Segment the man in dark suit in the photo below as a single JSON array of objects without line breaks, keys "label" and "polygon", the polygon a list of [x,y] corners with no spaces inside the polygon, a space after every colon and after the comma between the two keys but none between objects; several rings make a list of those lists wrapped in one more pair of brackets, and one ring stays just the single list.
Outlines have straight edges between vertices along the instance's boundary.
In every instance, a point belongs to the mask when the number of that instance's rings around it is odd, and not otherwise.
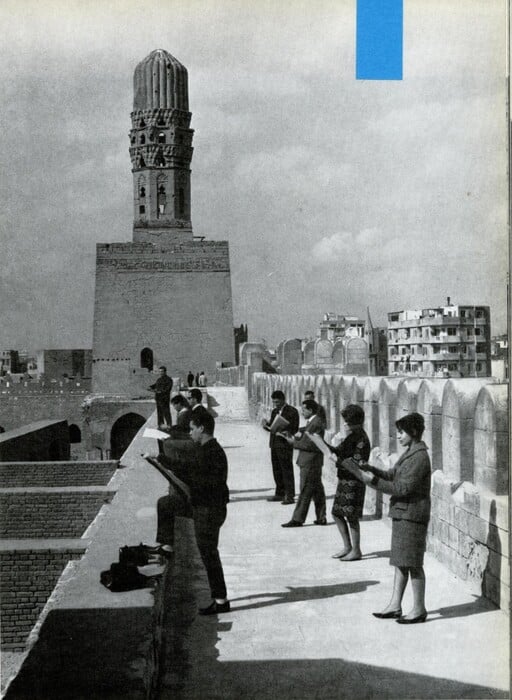
[{"label": "man in dark suit", "polygon": [[[293,468],[293,448],[281,434],[271,432],[269,444],[271,452],[271,458],[275,488],[275,495],[266,500],[273,501],[281,501],[282,505],[294,504],[295,486]],[[289,423],[286,428],[278,432],[285,432],[290,435],[294,435],[299,429],[299,415],[297,410],[286,403],[284,393],[278,389],[271,394],[273,409],[269,420],[262,423],[264,429],[269,430],[274,420],[278,414]]]},{"label": "man in dark suit", "polygon": [[179,433],[188,434],[190,431],[190,422],[192,413],[188,403],[184,396],[180,394],[176,394],[171,400],[171,404],[177,412],[177,421],[171,432],[171,436]]},{"label": "man in dark suit", "polygon": [[193,415],[200,411],[206,411],[208,412],[206,407],[202,403],[203,395],[201,389],[197,388],[191,388],[188,393],[188,398],[190,407]]},{"label": "man in dark suit", "polygon": [[299,527],[305,522],[311,499],[314,503],[316,515],[315,525],[326,525],[326,504],[325,493],[321,477],[323,462],[323,454],[307,434],[316,434],[323,438],[324,432],[324,425],[318,414],[319,405],[314,400],[303,400],[302,405],[302,412],[307,421],[306,425],[299,437],[291,437],[286,439],[293,448],[300,450],[297,463],[300,469],[300,494],[291,520],[281,527]]},{"label": "man in dark suit", "polygon": [[[318,408],[317,415],[323,423],[325,428],[327,428],[327,420],[325,408],[317,402]],[[309,390],[304,393],[304,400],[314,400],[315,402],[314,391]]]},{"label": "man in dark suit", "polygon": [[169,403],[170,399],[170,395],[173,385],[173,380],[167,374],[166,366],[161,366],[159,369],[160,375],[154,384],[148,388],[154,392],[157,412],[157,422],[159,426],[166,424],[169,428],[172,424]]}]

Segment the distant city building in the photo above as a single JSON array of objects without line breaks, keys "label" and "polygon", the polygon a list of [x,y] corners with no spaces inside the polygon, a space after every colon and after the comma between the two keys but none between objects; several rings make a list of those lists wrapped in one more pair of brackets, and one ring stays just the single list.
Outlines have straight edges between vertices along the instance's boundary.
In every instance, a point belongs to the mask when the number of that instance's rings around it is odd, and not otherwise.
[{"label": "distant city building", "polygon": [[407,374],[423,376],[478,377],[491,376],[490,311],[488,306],[452,305],[449,297],[445,306],[416,310],[405,310],[388,313],[388,374]]},{"label": "distant city building", "polygon": [[491,368],[492,376],[500,380],[509,380],[509,348],[508,335],[506,334],[491,337]]},{"label": "distant city building", "polygon": [[4,375],[8,373],[13,374],[19,373],[21,370],[20,365],[19,352],[16,350],[0,350],[0,375]]},{"label": "distant city building", "polygon": [[92,349],[45,349],[37,351],[37,371],[39,376],[44,375],[45,379],[79,378],[91,377],[92,361]]},{"label": "distant city building", "polygon": [[353,316],[346,316],[342,314],[336,314],[332,312],[327,312],[320,323],[317,335],[320,339],[334,342],[339,339],[351,337],[364,337],[365,333],[365,321]]},{"label": "distant city building", "polygon": [[388,373],[388,355],[387,332],[386,328],[376,328],[368,326],[366,332],[366,338],[368,345],[368,376],[386,376]]}]

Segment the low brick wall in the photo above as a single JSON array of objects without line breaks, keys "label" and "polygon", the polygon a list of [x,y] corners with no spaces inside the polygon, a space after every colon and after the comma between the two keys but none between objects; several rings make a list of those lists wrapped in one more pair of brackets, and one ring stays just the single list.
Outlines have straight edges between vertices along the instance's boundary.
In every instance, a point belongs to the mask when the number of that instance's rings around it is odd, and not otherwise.
[{"label": "low brick wall", "polygon": [[50,490],[42,491],[30,491],[26,490],[4,492],[0,493],[0,510],[2,517],[0,524],[0,537],[5,539],[44,538],[73,538],[81,536],[104,504],[110,502],[116,492],[103,489],[59,491]]},{"label": "low brick wall", "polygon": [[0,579],[2,591],[0,608],[2,620],[1,635],[1,650],[20,651],[25,649],[26,640],[46,603],[68,561],[81,558],[86,546],[81,547],[65,547],[57,550],[36,548],[26,549],[16,548],[0,552]]},{"label": "low brick wall", "polygon": [[28,487],[95,486],[107,485],[118,466],[118,462],[114,460],[107,461],[83,461],[61,462],[22,462],[0,463],[0,488]]}]

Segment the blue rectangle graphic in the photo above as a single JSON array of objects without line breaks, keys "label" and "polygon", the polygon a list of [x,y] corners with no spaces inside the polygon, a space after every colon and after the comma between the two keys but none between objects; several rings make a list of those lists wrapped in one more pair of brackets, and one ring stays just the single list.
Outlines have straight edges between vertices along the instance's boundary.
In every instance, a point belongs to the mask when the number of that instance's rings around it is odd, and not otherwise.
[{"label": "blue rectangle graphic", "polygon": [[356,79],[381,80],[401,80],[403,73],[403,0],[357,0],[356,43]]}]

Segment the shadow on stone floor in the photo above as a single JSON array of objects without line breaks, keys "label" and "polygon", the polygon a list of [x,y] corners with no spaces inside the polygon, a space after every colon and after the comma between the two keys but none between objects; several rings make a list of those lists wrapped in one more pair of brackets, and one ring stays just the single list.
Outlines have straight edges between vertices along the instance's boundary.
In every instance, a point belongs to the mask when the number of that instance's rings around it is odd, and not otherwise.
[{"label": "shadow on stone floor", "polygon": [[196,619],[184,638],[185,644],[181,658],[176,660],[173,674],[168,676],[169,685],[161,687],[157,700],[265,700],[325,700],[422,699],[467,699],[508,698],[509,694],[498,689],[382,667],[333,658],[238,661],[219,661],[216,646],[219,640],[219,633],[229,633],[232,623],[220,621],[216,618]]},{"label": "shadow on stone floor", "polygon": [[122,607],[117,608],[81,609],[67,609],[50,611],[41,629],[39,639],[7,691],[4,700],[112,700],[142,696],[144,689],[142,668],[131,670],[138,664],[143,665],[143,651],[136,648],[149,644],[148,633],[152,636],[153,622],[152,607]]},{"label": "shadow on stone floor", "polygon": [[[366,590],[368,586],[375,585],[381,582],[374,580],[367,581],[359,581],[348,583],[343,583],[324,586],[300,587],[289,587],[287,591],[279,592],[268,592],[253,594],[237,598],[231,598],[232,610],[238,612],[244,610],[261,608],[281,604],[287,604],[299,602],[324,599],[349,594],[360,593]],[[259,601],[243,605],[238,605],[237,603],[244,600],[253,600]],[[261,598],[271,598],[271,600],[257,600]]]}]

